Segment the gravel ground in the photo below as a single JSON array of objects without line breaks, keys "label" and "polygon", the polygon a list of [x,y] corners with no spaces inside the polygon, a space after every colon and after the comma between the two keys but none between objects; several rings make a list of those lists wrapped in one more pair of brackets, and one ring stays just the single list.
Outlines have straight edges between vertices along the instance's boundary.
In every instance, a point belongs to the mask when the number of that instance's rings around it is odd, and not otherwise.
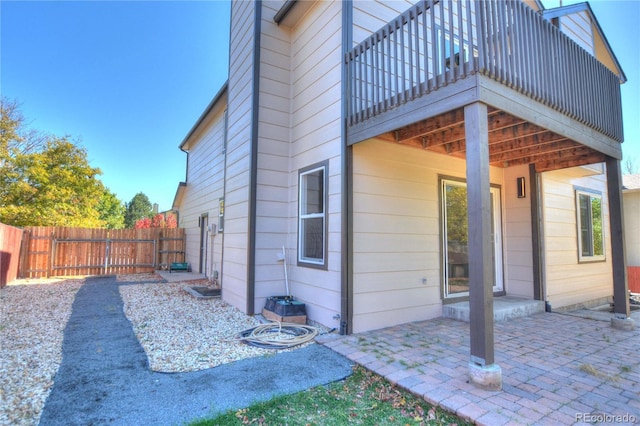
[{"label": "gravel ground", "polygon": [[63,331],[69,318],[73,301],[76,293],[83,283],[81,279],[67,280],[20,280],[2,289],[0,295],[0,425],[30,425],[37,424],[44,404],[53,384],[53,379],[61,362]]},{"label": "gravel ground", "polygon": [[[188,283],[186,282],[145,284],[120,287],[120,293],[124,302],[124,310],[127,317],[132,323],[134,331],[146,353],[152,370],[162,372],[184,372],[201,370],[238,360],[273,353],[273,350],[252,347],[238,341],[235,337],[239,332],[260,324],[256,318],[245,315],[220,299],[197,299],[187,293],[183,288]],[[192,281],[188,285],[204,285]]]},{"label": "gravel ground", "polygon": [[[124,303],[125,314],[133,326],[133,330],[145,351],[152,370],[162,372],[186,372],[206,369],[230,362],[275,353],[271,350],[248,346],[236,340],[235,336],[241,331],[259,324],[258,319],[243,314],[237,309],[218,299],[203,300],[194,298],[182,289],[186,285],[206,285],[207,281],[166,283],[155,274],[118,276],[118,281],[134,284],[120,286],[119,290]],[[70,316],[75,294],[84,283],[84,279],[41,280],[18,280],[0,291],[0,425],[37,425],[61,361],[63,333]],[[303,347],[299,346],[288,351]]]}]

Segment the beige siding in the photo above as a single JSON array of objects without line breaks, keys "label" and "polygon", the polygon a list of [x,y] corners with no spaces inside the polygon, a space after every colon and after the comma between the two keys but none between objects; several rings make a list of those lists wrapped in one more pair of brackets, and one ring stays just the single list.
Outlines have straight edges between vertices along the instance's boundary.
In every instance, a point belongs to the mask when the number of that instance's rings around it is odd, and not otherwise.
[{"label": "beige siding", "polygon": [[282,2],[264,2],[262,13],[261,59],[260,70],[259,127],[257,185],[257,198],[255,280],[255,313],[261,312],[264,306],[266,297],[285,294],[283,263],[278,261],[278,254],[287,243],[289,194],[289,148],[290,133],[289,129],[290,111],[290,36],[288,31],[277,26],[272,19]]},{"label": "beige siding", "polygon": [[374,32],[381,28],[404,12],[416,3],[415,1],[403,0],[386,1],[374,0],[355,0],[353,3],[353,20],[354,24],[353,35],[353,39],[355,44],[359,43]]},{"label": "beige siding", "polygon": [[[340,273],[341,263],[340,246],[341,242],[340,211],[341,166],[340,162],[341,142],[340,124],[341,110],[341,13],[342,5],[338,2],[317,2],[290,32],[291,42],[291,73],[290,172],[288,178],[289,192],[288,219],[287,226],[290,235],[286,244],[291,265],[289,272],[291,292],[296,298],[305,302],[309,318],[331,327],[339,327],[339,320],[334,318],[340,311]],[[329,163],[328,213],[328,270],[297,266],[298,170],[328,159]]]},{"label": "beige siding", "polygon": [[203,273],[210,277],[214,276],[212,271],[220,271],[222,256],[222,236],[215,233],[207,233],[205,257],[202,269],[200,269],[201,258],[200,247],[201,234],[199,226],[199,218],[206,213],[209,218],[209,224],[218,224],[219,198],[223,197],[224,185],[224,114],[225,100],[221,100],[221,105],[211,112],[198,131],[190,138],[188,146],[187,184],[180,208],[180,227],[185,228],[186,236],[186,261],[190,263],[193,271]]},{"label": "beige siding", "polygon": [[[190,146],[188,183],[182,204],[180,225],[187,228],[187,258],[195,267],[199,262],[200,233],[196,222],[202,213],[209,213],[209,223],[217,223],[218,201],[225,185],[225,234],[212,237],[209,270],[222,269],[223,298],[245,312],[247,305],[247,270],[255,267],[255,311],[261,311],[267,296],[284,294],[283,264],[277,260],[283,244],[286,248],[291,293],[306,304],[309,319],[338,329],[341,304],[341,125],[342,3],[331,1],[315,1],[291,27],[278,27],[272,19],[283,4],[281,0],[260,2],[232,2],[228,99],[228,132],[226,153],[222,155],[222,113],[201,129]],[[373,140],[354,145],[353,292],[353,332],[359,332],[405,322],[439,317],[442,309],[442,284],[439,176],[465,178],[465,164],[463,160]],[[606,183],[603,175],[588,178],[570,171],[546,173],[542,178],[546,271],[547,297],[555,309],[584,299],[611,295],[611,261],[578,265],[574,185],[602,191],[606,209]],[[506,294],[533,297],[530,195],[527,181],[527,198],[517,199],[515,178],[529,175],[527,166],[491,170],[491,182],[501,186],[504,273]],[[327,270],[298,266],[298,170],[324,161],[328,162],[328,265]],[[253,88],[254,7],[262,5],[258,125],[256,228],[249,230]],[[359,42],[410,7],[413,1],[355,1],[354,6],[354,44]],[[582,14],[562,18],[563,30],[593,50],[590,24]],[[255,265],[247,264],[250,232],[256,232]],[[224,241],[224,265],[217,266]],[[605,229],[608,229],[608,211],[605,211]],[[226,172],[221,169],[226,154]]]},{"label": "beige siding", "polygon": [[599,32],[593,29],[594,37],[594,56],[607,67],[610,71],[619,76],[621,76],[621,73],[613,59],[609,50],[605,42]]},{"label": "beige siding", "polygon": [[[546,299],[554,309],[570,306],[612,296],[612,274],[610,245],[609,216],[606,183],[606,176],[602,174],[584,177],[581,168],[542,173],[542,197],[545,270]],[[578,263],[578,252],[577,225],[575,190],[577,186],[602,193],[603,207],[603,225],[605,232],[605,261]]]},{"label": "beige siding", "polygon": [[[523,165],[504,169],[504,185],[503,189],[504,209],[503,217],[504,223],[504,236],[503,240],[505,283],[505,291],[510,295],[522,297],[533,298],[533,272],[531,208],[531,200],[532,196],[530,188],[528,165]],[[526,187],[526,198],[517,198],[517,177],[525,177]]]},{"label": "beige siding", "polygon": [[230,51],[228,91],[228,134],[225,212],[223,282],[223,299],[245,312],[247,304],[247,261],[249,192],[250,172],[250,156],[252,105],[253,101],[252,90],[253,84],[254,2],[232,2],[230,41]]},{"label": "beige siding", "polygon": [[[465,178],[465,161],[378,141],[372,140],[354,145],[354,230],[353,280],[354,304],[353,331],[360,332],[391,325],[437,317],[442,314],[441,290],[441,246],[439,188],[439,176]],[[491,181],[495,184],[502,185],[502,170],[491,168]]]},{"label": "beige siding", "polygon": [[[461,52],[466,51],[467,60],[469,53],[469,46],[479,45],[473,34],[469,34],[467,29],[468,15],[475,17],[475,4],[466,2],[447,2],[435,2],[427,14],[421,14],[417,19],[421,28],[425,26],[424,21],[426,16],[426,31],[413,32],[410,43],[414,43],[411,56],[409,52],[409,36],[405,33],[405,37],[407,44],[404,49],[396,47],[386,52],[386,44],[382,42],[382,48],[390,64],[397,60],[404,60],[407,70],[413,61],[415,66],[422,69],[404,75],[404,80],[395,81],[386,76],[387,82],[383,83],[384,79],[380,79],[373,85],[367,85],[365,97],[367,101],[367,107],[373,107],[374,100],[380,92],[388,92],[393,95],[400,93],[393,88],[396,84],[403,85],[407,88],[417,83],[412,80],[424,75],[427,67],[427,77],[431,79],[445,72],[444,61],[445,52],[449,47],[444,51],[440,42],[444,36],[448,46],[452,30],[455,35],[455,48]],[[378,0],[354,1],[354,8],[353,45],[355,46],[363,42],[375,32],[384,28],[388,32],[388,23],[399,22],[395,20],[413,6],[417,1],[396,0],[392,1]],[[382,74],[395,74],[388,69]],[[389,39],[395,40],[396,36],[392,35]],[[441,28],[448,28],[443,34]],[[425,56],[427,56],[427,63],[425,66]],[[417,43],[414,38],[417,34]]]},{"label": "beige siding", "polygon": [[[385,27],[388,23],[392,22],[418,2],[401,0],[389,1],[354,1],[354,14],[353,42],[354,46],[364,41],[375,32]],[[461,52],[467,50],[467,60],[469,54],[468,50],[470,45],[477,45],[477,41],[473,34],[469,34],[467,28],[467,6],[471,15],[475,17],[475,6],[471,3],[456,2],[446,1],[433,4],[433,12],[429,12],[427,16],[443,17],[447,33],[460,34],[460,23],[462,23],[462,45],[456,36],[456,48]],[[439,45],[439,39],[437,35],[434,44],[431,19],[427,17],[426,28],[426,49],[425,45],[425,32],[419,31],[417,35],[419,41],[413,49],[418,49],[419,63],[423,65],[425,55],[428,55],[428,77],[432,78],[439,74],[444,72],[443,59],[438,59],[440,64],[436,67],[437,57],[444,58],[444,53]],[[408,48],[403,52],[397,53],[389,52],[391,62],[396,54],[404,54],[407,68],[410,63]],[[408,88],[413,83],[407,74],[405,84]],[[424,26],[424,16],[417,19]],[[373,92],[368,92],[369,99],[373,99]],[[379,91],[385,89],[379,86],[374,89]],[[458,11],[462,12],[460,17]],[[472,39],[472,44],[468,42]]]},{"label": "beige siding", "polygon": [[623,193],[624,223],[624,229],[626,252],[627,262],[628,266],[636,267],[640,267],[640,189],[626,191]]},{"label": "beige siding", "polygon": [[594,41],[591,21],[586,11],[585,11],[562,16],[560,19],[560,29],[568,36],[589,53],[594,54]]}]

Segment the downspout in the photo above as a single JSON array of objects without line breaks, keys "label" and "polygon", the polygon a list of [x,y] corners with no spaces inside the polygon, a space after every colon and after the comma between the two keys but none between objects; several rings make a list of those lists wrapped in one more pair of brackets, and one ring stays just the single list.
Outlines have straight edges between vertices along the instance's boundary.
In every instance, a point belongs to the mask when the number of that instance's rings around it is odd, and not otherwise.
[{"label": "downspout", "polygon": [[[224,112],[223,125],[223,153],[222,151],[223,159],[223,191],[222,189],[223,198],[226,204],[226,191],[227,183],[226,185],[227,169],[227,149],[228,127],[228,103],[227,108]],[[221,243],[220,263],[219,270],[218,284],[222,290],[222,284],[224,268],[224,248],[225,234],[223,229],[220,243]],[[218,210],[218,226],[219,228],[220,211]],[[218,208],[221,206],[218,203]],[[218,233],[221,230],[218,228]]]},{"label": "downspout", "polygon": [[[185,177],[184,184],[186,187],[187,181],[188,183],[189,162],[189,151],[184,149],[180,144],[179,149],[186,154],[186,158]],[[172,206],[172,209],[177,212],[176,215],[176,225],[179,229],[180,225],[180,211],[178,210],[173,209],[174,206]],[[182,185],[182,181],[181,183],[178,185]],[[174,202],[175,204],[175,200],[174,198]]]},{"label": "downspout", "polygon": [[254,4],[254,29],[253,62],[252,108],[250,152],[250,168],[248,210],[249,219],[248,234],[247,267],[247,290],[246,311],[249,315],[253,315],[255,306],[255,263],[257,210],[256,206],[257,188],[258,135],[259,103],[260,56],[261,20],[262,0],[257,0]]},{"label": "downspout", "polygon": [[543,278],[544,276],[543,270],[544,266],[544,249],[542,223],[542,212],[541,193],[540,174],[536,172],[534,164],[529,164],[529,171],[531,216],[532,250],[533,284],[533,290],[534,300],[545,301],[545,310],[550,312],[551,308],[546,301],[544,282]]},{"label": "downspout", "polygon": [[353,5],[351,0],[343,0],[342,5],[342,65],[341,69],[342,95],[341,162],[341,201],[342,205],[341,212],[341,298],[340,335],[352,334],[353,304],[353,270],[352,257],[353,237],[352,232],[353,212],[352,208],[353,196],[352,178],[353,162],[353,148],[348,144],[347,135],[347,125],[349,98],[351,91],[346,56],[353,44]]},{"label": "downspout", "polygon": [[188,151],[181,147],[179,147],[180,150],[186,154],[186,158],[185,177],[185,181],[186,183],[188,178],[189,158],[189,151]]}]

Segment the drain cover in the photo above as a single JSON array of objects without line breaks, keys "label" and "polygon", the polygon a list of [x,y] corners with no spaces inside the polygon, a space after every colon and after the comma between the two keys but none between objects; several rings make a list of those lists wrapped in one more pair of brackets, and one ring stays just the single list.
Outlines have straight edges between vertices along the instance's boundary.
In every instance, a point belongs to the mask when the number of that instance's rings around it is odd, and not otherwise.
[{"label": "drain cover", "polygon": [[185,286],[184,289],[186,291],[194,297],[202,299],[207,299],[220,297],[221,293],[221,289],[202,286]]}]

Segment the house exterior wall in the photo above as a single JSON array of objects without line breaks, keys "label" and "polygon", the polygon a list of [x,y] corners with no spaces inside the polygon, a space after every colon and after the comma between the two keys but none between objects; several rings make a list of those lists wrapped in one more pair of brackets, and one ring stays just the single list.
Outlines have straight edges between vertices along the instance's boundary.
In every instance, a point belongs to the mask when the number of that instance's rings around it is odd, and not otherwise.
[{"label": "house exterior wall", "polygon": [[612,72],[617,75],[619,75],[620,71],[617,66],[612,57],[603,39],[598,32],[594,32],[594,54],[597,59],[602,63]]},{"label": "house exterior wall", "polygon": [[624,225],[624,230],[626,249],[627,265],[631,267],[640,267],[640,189],[623,191]]},{"label": "house exterior wall", "polygon": [[416,3],[415,1],[398,0],[394,1],[366,0],[355,0],[353,3],[353,37],[354,45],[356,45],[389,22],[397,17]]},{"label": "house exterior wall", "polygon": [[[353,226],[353,291],[354,297],[353,332],[359,332],[407,322],[434,318],[442,315],[441,216],[439,177],[466,178],[465,160],[404,147],[374,139],[354,145],[353,196],[354,213]],[[491,168],[491,183],[503,187],[503,169]],[[509,214],[503,213],[503,222]]]},{"label": "house exterior wall", "polygon": [[[544,257],[545,261],[544,276],[546,291],[546,299],[551,305],[552,309],[567,308],[592,301],[602,300],[613,295],[609,216],[606,177],[603,173],[584,177],[584,168],[570,168],[541,174],[542,206],[544,245]],[[599,192],[602,196],[602,214],[604,233],[605,260],[593,262],[578,262],[578,246],[576,204],[576,191],[577,187]]]},{"label": "house exterior wall", "polygon": [[594,54],[594,39],[591,19],[586,11],[582,11],[565,15],[560,18],[560,29],[563,32],[592,55]]},{"label": "house exterior wall", "polygon": [[[289,237],[286,245],[290,250],[290,278],[291,291],[296,298],[306,303],[308,317],[330,327],[339,327],[339,319],[333,318],[340,313],[341,283],[341,159],[341,76],[342,6],[340,2],[317,2],[291,31],[291,129],[288,221]],[[327,270],[297,265],[298,235],[298,170],[328,160],[328,198],[327,213],[328,239]]]},{"label": "house exterior wall", "polygon": [[256,220],[255,298],[254,309],[258,314],[264,306],[266,297],[286,294],[283,267],[283,263],[278,261],[278,254],[287,243],[289,204],[289,170],[290,132],[289,128],[291,96],[290,84],[291,78],[291,45],[289,32],[277,26],[272,19],[281,6],[282,2],[262,2],[260,83],[258,142]]},{"label": "house exterior wall", "polygon": [[[426,31],[419,31],[411,39],[411,43],[417,43],[413,48],[419,51],[419,62],[425,65],[428,78],[433,78],[444,72],[444,63],[436,57],[445,55],[451,47],[450,32],[449,28],[456,34],[462,34],[462,38],[454,35],[454,52],[464,52],[468,59],[470,46],[478,46],[475,28],[475,7],[472,3],[447,1],[449,2],[434,2],[428,16],[433,15],[434,19],[426,18]],[[390,1],[378,0],[355,0],[353,4],[353,43],[354,47],[364,41],[374,33],[395,20],[418,2],[403,0]],[[407,53],[405,62],[408,67],[410,62],[408,52],[397,51],[388,53],[390,58]],[[382,86],[378,83],[374,90],[370,87],[367,95],[369,99],[373,99],[373,91],[382,90]],[[470,35],[467,29],[468,19],[471,15],[473,29]],[[408,77],[404,83],[409,87],[412,83]],[[427,50],[424,46],[425,37],[430,46]],[[419,18],[420,25],[424,24],[424,19]],[[446,42],[442,41],[443,32]],[[441,61],[436,66],[436,60]],[[419,72],[424,73],[424,69]]]},{"label": "house exterior wall", "polygon": [[[194,265],[198,264],[200,237],[197,219],[204,213],[209,213],[209,223],[217,223],[219,197],[225,197],[225,234],[212,237],[211,270],[222,264],[223,299],[245,312],[253,304],[253,313],[260,313],[266,297],[284,294],[284,270],[277,256],[285,245],[291,294],[306,304],[308,318],[330,327],[340,327],[341,299],[342,225],[342,96],[342,3],[330,1],[316,1],[294,25],[280,28],[272,19],[284,4],[282,0],[258,2],[232,1],[226,149],[223,153],[224,115],[221,110],[193,137],[199,141],[190,145],[188,181],[180,212],[181,226],[187,228],[187,259]],[[442,312],[442,263],[440,177],[466,178],[466,164],[462,159],[409,148],[374,139],[353,145],[353,332],[360,332],[406,322],[439,317]],[[610,253],[605,262],[577,263],[575,185],[601,191],[605,204],[603,220],[608,231],[608,212],[606,208],[606,176],[590,176],[571,170],[544,173],[540,177],[544,246],[546,298],[556,308],[608,296],[612,294]],[[510,295],[533,298],[533,256],[530,181],[525,199],[516,197],[516,178],[530,176],[527,165],[504,168],[490,168],[491,183],[501,187],[504,289]],[[315,268],[298,264],[299,171],[322,162],[328,164],[327,247],[327,268]],[[413,2],[353,1],[353,39],[356,44],[410,7]],[[254,64],[255,9],[261,4],[260,64]],[[258,97],[257,152],[252,152],[254,100]],[[565,22],[565,28],[582,37],[586,29],[580,19]],[[253,301],[247,281],[250,270],[256,272]],[[255,232],[255,264],[250,264],[250,239]],[[255,69],[259,67],[259,93],[253,93]],[[255,202],[255,228],[250,229],[250,210]],[[255,177],[256,199],[251,201],[251,182]],[[253,176],[252,157],[255,153],[258,167]]]},{"label": "house exterior wall", "polygon": [[222,234],[207,233],[207,243],[206,262],[204,262],[203,269],[199,271],[200,261],[200,233],[199,220],[202,215],[207,214],[209,224],[218,224],[219,198],[224,196],[224,109],[220,107],[217,111],[213,112],[200,130],[193,135],[194,142],[189,145],[189,153],[187,159],[187,184],[180,209],[180,227],[185,228],[186,240],[185,258],[191,265],[193,271],[205,274],[209,277],[213,277],[213,271],[220,271],[222,256]]},{"label": "house exterior wall", "polygon": [[[532,242],[532,228],[531,199],[537,195],[530,192],[529,170],[527,165],[511,167],[504,169],[504,186],[503,190],[504,208],[504,235],[503,239],[505,286],[507,294],[519,297],[530,298],[534,297]],[[525,188],[526,196],[518,199],[517,190],[517,177],[525,177]]]},{"label": "house exterior wall", "polygon": [[223,297],[228,302],[246,313],[248,293],[247,288],[250,188],[251,176],[251,158],[253,87],[255,2],[232,2],[230,41],[230,50],[228,92],[228,134],[227,145],[225,210],[223,279]]}]

